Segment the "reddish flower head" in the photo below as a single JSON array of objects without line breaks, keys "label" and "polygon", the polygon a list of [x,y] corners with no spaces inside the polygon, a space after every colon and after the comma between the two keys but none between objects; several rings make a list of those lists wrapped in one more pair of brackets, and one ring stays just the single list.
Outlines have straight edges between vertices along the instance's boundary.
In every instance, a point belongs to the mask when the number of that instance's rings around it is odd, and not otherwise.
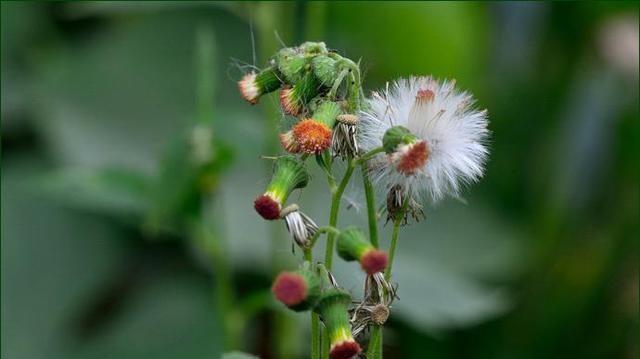
[{"label": "reddish flower head", "polygon": [[281,203],[279,203],[270,196],[263,194],[258,197],[254,202],[254,207],[257,212],[265,219],[270,220],[275,220],[280,218]]},{"label": "reddish flower head", "polygon": [[307,286],[304,277],[298,274],[289,272],[284,272],[279,274],[272,287],[272,292],[278,300],[288,306],[294,306],[299,304],[305,300],[307,296]]},{"label": "reddish flower head", "polygon": [[296,124],[292,129],[293,137],[298,146],[300,152],[307,153],[319,153],[325,150],[331,146],[332,131],[326,124],[310,119],[305,119]]},{"label": "reddish flower head", "polygon": [[330,355],[332,359],[349,359],[360,353],[361,349],[358,343],[352,340],[348,340],[350,341],[345,341],[341,343],[337,344],[331,348]]},{"label": "reddish flower head", "polygon": [[384,271],[387,265],[388,261],[387,253],[381,250],[375,249],[370,249],[363,254],[360,260],[361,266],[362,268],[367,274],[372,275],[378,272]]}]

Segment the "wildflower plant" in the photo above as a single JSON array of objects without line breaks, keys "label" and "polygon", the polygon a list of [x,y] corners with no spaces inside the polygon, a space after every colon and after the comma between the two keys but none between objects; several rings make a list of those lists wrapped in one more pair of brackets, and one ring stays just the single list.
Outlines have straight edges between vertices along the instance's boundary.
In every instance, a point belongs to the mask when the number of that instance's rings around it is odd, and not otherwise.
[{"label": "wildflower plant", "polygon": [[[391,314],[391,305],[396,298],[397,286],[391,282],[393,262],[401,225],[424,217],[423,203],[436,203],[446,196],[459,197],[463,187],[480,179],[488,153],[486,142],[489,135],[486,111],[478,111],[470,94],[456,90],[454,81],[438,81],[428,76],[397,80],[366,100],[363,94],[359,64],[328,49],[323,42],[307,42],[295,47],[283,48],[273,55],[265,69],[247,74],[238,82],[239,94],[254,106],[262,95],[278,91],[283,114],[294,118],[293,126],[279,135],[284,154],[275,158],[273,175],[265,191],[255,199],[254,208],[266,220],[283,220],[296,245],[304,252],[304,261],[297,270],[281,272],[273,282],[272,291],[276,299],[293,311],[311,311],[311,358],[347,359],[358,356],[366,343],[367,358],[382,358],[381,328]],[[328,225],[320,226],[296,204],[287,202],[292,191],[305,188],[310,180],[306,167],[313,164],[309,157],[315,157],[315,161],[326,175],[331,195]],[[355,227],[337,228],[342,196],[356,168],[360,169],[367,208],[368,234]],[[363,297],[355,301],[349,292],[341,288],[331,272],[335,250],[344,261],[358,261],[366,275]],[[392,236],[386,251],[381,248],[378,238],[378,204],[375,193],[383,194],[381,205],[393,227]],[[312,250],[322,235],[326,235],[324,258],[313,259]],[[339,181],[333,173],[335,160],[342,160],[347,167]],[[368,343],[362,339],[369,332]]]}]

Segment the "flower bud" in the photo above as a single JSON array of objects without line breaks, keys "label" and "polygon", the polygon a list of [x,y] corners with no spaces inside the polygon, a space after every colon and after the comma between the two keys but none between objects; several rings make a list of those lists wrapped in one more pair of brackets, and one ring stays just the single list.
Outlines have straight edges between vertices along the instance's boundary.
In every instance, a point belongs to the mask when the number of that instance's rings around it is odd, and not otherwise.
[{"label": "flower bud", "polygon": [[320,315],[327,330],[330,343],[330,355],[332,359],[349,359],[362,352],[359,344],[355,341],[351,332],[348,313],[348,306],[351,302],[351,296],[343,290],[337,289],[329,289],[321,294],[320,298],[314,310]]},{"label": "flower bud", "polygon": [[307,55],[316,55],[327,54],[328,52],[326,45],[324,42],[305,42],[299,46],[299,50],[303,53]]},{"label": "flower bud", "polygon": [[288,84],[292,85],[300,81],[304,75],[305,69],[309,62],[309,58],[296,48],[283,48],[275,56],[279,72],[283,75],[283,78]]},{"label": "flower bud", "polygon": [[319,93],[320,86],[317,80],[311,72],[307,72],[301,79],[291,86],[287,86],[282,89],[280,95],[280,100],[281,106],[286,115],[298,116],[302,111],[304,106]]},{"label": "flower bud", "polygon": [[333,84],[337,77],[336,60],[328,56],[324,55],[320,55],[312,58],[312,66],[313,72],[316,77],[322,85],[329,87]]},{"label": "flower bud", "polygon": [[340,257],[347,261],[359,260],[362,268],[367,274],[372,275],[378,272],[382,272],[386,268],[388,259],[386,252],[376,249],[370,242],[366,240],[362,231],[354,227],[350,227],[340,232],[337,238],[337,250]]},{"label": "flower bud", "polygon": [[320,296],[320,280],[318,275],[309,264],[307,261],[301,268],[293,272],[282,272],[278,275],[273,284],[271,289],[276,299],[284,304],[289,308],[295,311],[303,311],[312,308],[316,303]]},{"label": "flower bud", "polygon": [[332,142],[332,129],[335,123],[336,117],[340,114],[341,109],[338,103],[330,101],[323,101],[317,107],[313,113],[312,117],[301,121],[294,126],[291,131],[295,145],[291,146],[303,153],[316,154],[322,152],[330,147]]},{"label": "flower bud", "polygon": [[274,220],[280,218],[280,212],[284,203],[292,191],[299,188],[304,188],[307,184],[309,180],[309,176],[302,162],[291,156],[283,156],[276,159],[272,178],[265,193],[259,196],[254,202],[254,208],[262,217],[268,220]]},{"label": "flower bud", "polygon": [[278,75],[274,67],[269,67],[256,74],[255,72],[247,73],[238,83],[238,87],[243,98],[244,99],[251,104],[256,104],[258,101],[260,96],[277,90],[282,84]]},{"label": "flower bud", "polygon": [[396,169],[401,173],[408,176],[413,174],[419,169],[425,165],[429,156],[429,149],[426,142],[420,139],[406,128],[401,126],[394,126],[387,130],[383,137],[383,147],[385,151],[396,165]]}]

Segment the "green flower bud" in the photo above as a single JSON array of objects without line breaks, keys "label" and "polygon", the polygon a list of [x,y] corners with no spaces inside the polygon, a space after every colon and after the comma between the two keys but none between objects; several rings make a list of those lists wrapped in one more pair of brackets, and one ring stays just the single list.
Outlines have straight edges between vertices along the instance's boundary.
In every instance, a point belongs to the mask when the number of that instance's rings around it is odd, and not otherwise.
[{"label": "green flower bud", "polygon": [[282,84],[280,80],[280,76],[277,72],[277,69],[273,67],[268,67],[257,74],[253,72],[247,74],[237,83],[242,96],[246,101],[252,104],[256,104],[261,96],[279,89]]},{"label": "green flower bud", "polygon": [[310,60],[310,58],[303,53],[294,48],[282,48],[277,54],[275,58],[278,65],[278,69],[283,76],[284,79],[288,84],[293,85],[300,81],[303,77]]},{"label": "green flower bud", "polygon": [[305,42],[299,46],[300,51],[305,54],[308,55],[317,55],[329,53],[328,52],[325,42]]},{"label": "green flower bud", "polygon": [[386,267],[388,260],[386,252],[376,249],[365,237],[364,233],[360,230],[354,227],[350,227],[340,232],[337,238],[337,250],[340,257],[347,261],[359,260],[362,268],[367,274],[371,275],[375,273],[383,271]]},{"label": "green flower bud", "polygon": [[303,106],[310,102],[315,97],[319,94],[320,89],[320,85],[312,72],[309,71],[297,82],[292,87],[288,87],[283,88],[280,94],[280,100],[282,108],[286,114],[297,116],[302,112]]},{"label": "green flower bud", "polygon": [[314,310],[320,315],[327,330],[330,343],[330,356],[334,359],[344,359],[351,358],[361,352],[361,348],[353,338],[350,327],[348,311],[348,307],[351,302],[351,296],[343,290],[337,289],[329,289],[321,294],[321,296]]},{"label": "green flower bud", "polygon": [[409,145],[414,143],[418,141],[418,137],[410,132],[411,131],[402,126],[394,126],[386,131],[383,137],[383,147],[386,153],[389,154],[395,153],[399,146],[404,145]]},{"label": "green flower bud", "polygon": [[264,218],[268,220],[272,220],[280,218],[280,210],[288,197],[292,191],[299,188],[303,188],[308,184],[309,176],[302,162],[292,156],[282,156],[275,160],[273,175],[265,193],[258,197],[254,202],[254,207],[259,214]]},{"label": "green flower bud", "polygon": [[278,300],[294,311],[304,311],[313,308],[319,299],[321,294],[321,282],[319,276],[312,266],[309,262],[306,262],[297,270],[293,272],[281,272],[275,280],[272,286],[272,292],[276,298]]},{"label": "green flower bud", "polygon": [[320,55],[312,58],[312,66],[313,72],[321,84],[328,87],[332,86],[338,75],[336,67],[336,60],[328,56],[324,55]]}]

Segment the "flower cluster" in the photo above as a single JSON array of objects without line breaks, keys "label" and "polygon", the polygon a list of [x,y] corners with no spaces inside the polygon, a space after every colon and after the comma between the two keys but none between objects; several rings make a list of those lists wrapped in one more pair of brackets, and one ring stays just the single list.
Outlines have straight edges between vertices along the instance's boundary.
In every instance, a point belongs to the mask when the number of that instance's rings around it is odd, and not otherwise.
[{"label": "flower cluster", "polygon": [[[305,261],[297,270],[281,272],[273,282],[272,291],[276,299],[293,311],[311,311],[321,319],[329,339],[328,351],[333,359],[349,359],[363,351],[355,338],[371,327],[379,330],[390,314],[390,307],[396,296],[396,287],[389,282],[399,226],[411,217],[417,220],[423,217],[423,199],[435,203],[447,195],[458,197],[463,186],[481,178],[488,153],[486,143],[489,135],[486,111],[475,111],[472,97],[465,92],[457,91],[451,81],[439,82],[430,77],[416,77],[401,79],[365,100],[362,94],[359,65],[329,49],[321,42],[307,42],[299,46],[281,49],[270,59],[268,68],[247,74],[237,83],[242,97],[251,104],[257,104],[261,96],[278,90],[282,113],[295,119],[293,126],[279,135],[285,154],[275,158],[272,175],[266,190],[254,200],[255,211],[266,220],[283,220],[294,241],[305,252]],[[294,203],[286,205],[293,190],[305,188],[311,180],[306,169],[306,159],[312,155],[327,175],[332,199],[329,226],[319,226]],[[359,229],[352,226],[341,230],[336,227],[341,196],[356,166],[361,166],[367,200],[369,227],[369,238]],[[364,295],[361,301],[353,301],[350,294],[339,287],[331,272],[334,241],[338,255],[345,261],[358,261],[362,270],[366,274]],[[375,192],[383,192],[386,197],[383,203],[387,213],[387,220],[395,223],[389,253],[378,248]],[[321,234],[327,234],[325,264],[313,263],[311,250]],[[338,186],[331,169],[335,157],[346,161],[348,167]],[[369,352],[375,352],[376,348],[370,347]]]}]

